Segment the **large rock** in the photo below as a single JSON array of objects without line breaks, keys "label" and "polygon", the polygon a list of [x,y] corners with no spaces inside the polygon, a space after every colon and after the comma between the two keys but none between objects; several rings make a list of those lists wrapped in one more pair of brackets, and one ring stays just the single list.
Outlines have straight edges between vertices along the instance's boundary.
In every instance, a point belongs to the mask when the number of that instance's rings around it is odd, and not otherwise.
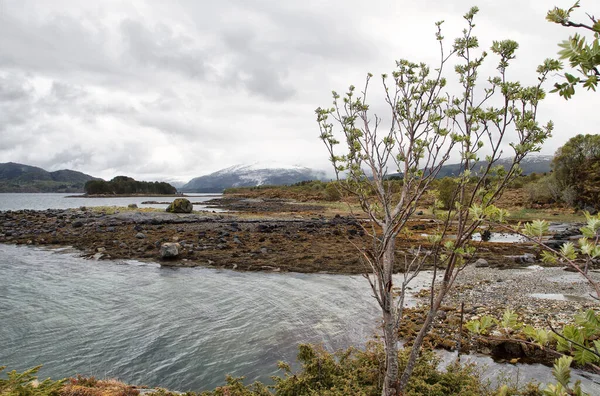
[{"label": "large rock", "polygon": [[177,198],[170,204],[166,210],[167,212],[176,213],[191,213],[193,209],[193,205],[188,199],[184,198]]},{"label": "large rock", "polygon": [[179,254],[181,249],[181,245],[178,243],[163,243],[160,248],[160,255],[162,259],[173,259],[180,255]]},{"label": "large rock", "polygon": [[480,258],[475,262],[475,267],[478,268],[483,268],[488,267],[490,266],[488,261],[486,259]]}]

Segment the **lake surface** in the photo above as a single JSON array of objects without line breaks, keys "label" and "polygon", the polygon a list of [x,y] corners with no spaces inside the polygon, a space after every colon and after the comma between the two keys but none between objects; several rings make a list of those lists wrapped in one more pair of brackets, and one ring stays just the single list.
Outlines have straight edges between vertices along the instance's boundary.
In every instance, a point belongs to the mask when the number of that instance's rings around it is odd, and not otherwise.
[{"label": "lake surface", "polygon": [[[25,209],[40,210],[77,208],[83,206],[89,207],[106,206],[113,206],[124,207],[135,203],[139,208],[149,207],[166,209],[169,204],[141,204],[145,201],[171,202],[177,197],[153,196],[119,197],[87,198],[83,197],[72,198],[67,196],[77,195],[78,194],[55,193],[0,193],[0,211]],[[185,197],[192,202],[204,202],[217,197],[221,197],[221,194],[193,194]],[[200,205],[194,205],[194,210],[211,210],[220,211],[217,209],[208,209],[204,206]]]}]

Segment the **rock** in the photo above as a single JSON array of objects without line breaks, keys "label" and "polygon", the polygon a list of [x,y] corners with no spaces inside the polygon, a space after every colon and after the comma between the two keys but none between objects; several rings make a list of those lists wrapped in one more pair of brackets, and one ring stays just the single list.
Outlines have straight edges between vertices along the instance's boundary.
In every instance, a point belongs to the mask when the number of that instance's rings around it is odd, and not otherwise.
[{"label": "rock", "polygon": [[546,241],[544,244],[549,247],[553,249],[559,249],[561,248],[563,244],[567,242],[566,240],[560,240],[553,239]]},{"label": "rock", "polygon": [[479,258],[475,263],[475,267],[478,268],[483,268],[488,267],[490,266],[488,261],[482,258]]},{"label": "rock", "polygon": [[95,250],[97,250],[97,252],[102,253],[106,251],[106,248],[104,247],[99,247]]},{"label": "rock", "polygon": [[188,199],[184,198],[177,198],[170,204],[166,210],[167,212],[174,213],[191,213],[193,209],[193,205]]},{"label": "rock", "polygon": [[142,225],[138,224],[137,223],[134,227],[134,230],[140,232],[144,229],[143,228]]},{"label": "rock", "polygon": [[131,204],[130,205],[129,203],[128,208],[132,209],[136,209],[138,208],[137,204],[133,203]]},{"label": "rock", "polygon": [[516,263],[523,264],[530,264],[535,263],[535,255],[530,253],[526,253],[522,255],[508,256],[504,256],[512,260]]},{"label": "rock", "polygon": [[160,247],[160,257],[163,259],[172,259],[177,257],[180,253],[180,251],[181,247],[179,243],[172,243],[166,242],[168,243],[163,243]]},{"label": "rock", "polygon": [[140,232],[139,232],[134,236],[138,239],[142,239],[146,238],[146,235],[144,233]]},{"label": "rock", "polygon": [[83,226],[83,222],[79,220],[72,222],[72,227],[74,228],[78,228]]}]

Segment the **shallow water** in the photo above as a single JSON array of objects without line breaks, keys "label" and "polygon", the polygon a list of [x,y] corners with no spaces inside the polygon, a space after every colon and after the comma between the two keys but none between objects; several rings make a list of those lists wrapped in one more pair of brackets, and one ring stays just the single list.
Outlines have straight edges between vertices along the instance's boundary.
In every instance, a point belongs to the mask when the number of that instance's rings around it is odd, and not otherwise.
[{"label": "shallow water", "polygon": [[[0,193],[0,211],[26,209],[36,210],[77,208],[83,206],[91,207],[104,206],[112,206],[125,207],[134,203],[141,208],[157,208],[166,209],[167,204],[141,204],[145,201],[170,202],[176,197],[145,196],[127,197],[106,197],[98,198],[68,197],[78,194],[54,193]],[[194,194],[186,197],[192,202],[204,202],[219,196],[221,194]],[[219,210],[211,208],[209,209],[202,205],[194,205],[194,210]]]}]

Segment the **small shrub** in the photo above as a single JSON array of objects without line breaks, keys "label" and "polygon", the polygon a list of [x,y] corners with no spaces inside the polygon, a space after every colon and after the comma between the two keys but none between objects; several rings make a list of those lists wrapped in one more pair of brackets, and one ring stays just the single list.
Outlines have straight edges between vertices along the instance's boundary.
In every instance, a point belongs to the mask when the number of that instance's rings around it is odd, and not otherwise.
[{"label": "small shrub", "polygon": [[[15,370],[7,373],[7,379],[0,378],[0,396],[59,396],[65,380],[55,381],[48,379],[39,382],[36,375],[41,366],[37,366],[18,374]],[[6,367],[2,365],[0,368],[0,375]]]},{"label": "small shrub", "polygon": [[342,197],[338,187],[334,182],[331,182],[326,185],[325,190],[325,199],[328,201],[339,201]]}]

